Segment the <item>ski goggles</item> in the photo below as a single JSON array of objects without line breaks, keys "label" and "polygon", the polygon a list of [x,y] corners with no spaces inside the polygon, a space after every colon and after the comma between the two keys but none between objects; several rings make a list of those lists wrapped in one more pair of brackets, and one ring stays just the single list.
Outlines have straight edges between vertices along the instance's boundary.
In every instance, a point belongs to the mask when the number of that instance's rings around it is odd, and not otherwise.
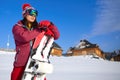
[{"label": "ski goggles", "polygon": [[28,9],[27,12],[29,15],[34,16],[38,16],[38,11],[33,9]]}]

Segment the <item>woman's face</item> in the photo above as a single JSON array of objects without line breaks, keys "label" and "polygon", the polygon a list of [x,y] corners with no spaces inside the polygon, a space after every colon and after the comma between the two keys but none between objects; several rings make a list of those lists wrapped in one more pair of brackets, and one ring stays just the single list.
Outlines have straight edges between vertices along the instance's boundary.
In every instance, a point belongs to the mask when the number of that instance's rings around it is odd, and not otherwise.
[{"label": "woman's face", "polygon": [[32,22],[34,22],[36,18],[35,16],[27,15],[26,17],[27,21]]}]

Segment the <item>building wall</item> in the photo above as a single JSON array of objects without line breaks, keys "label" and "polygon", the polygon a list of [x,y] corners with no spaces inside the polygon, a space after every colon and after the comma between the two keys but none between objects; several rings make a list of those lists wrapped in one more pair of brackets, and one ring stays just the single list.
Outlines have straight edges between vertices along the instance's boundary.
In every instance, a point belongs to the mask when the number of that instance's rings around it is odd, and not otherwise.
[{"label": "building wall", "polygon": [[62,56],[62,50],[58,48],[53,48],[51,52],[51,55],[54,56],[54,55],[58,56]]},{"label": "building wall", "polygon": [[73,52],[70,54],[66,54],[69,56],[70,55],[74,56],[85,55],[92,55],[93,54],[94,55],[95,54],[100,57],[103,58],[103,54],[101,50],[97,47],[95,48],[86,48],[80,49],[76,49],[70,50]]},{"label": "building wall", "polygon": [[114,57],[110,60],[116,61],[120,61],[120,55]]}]

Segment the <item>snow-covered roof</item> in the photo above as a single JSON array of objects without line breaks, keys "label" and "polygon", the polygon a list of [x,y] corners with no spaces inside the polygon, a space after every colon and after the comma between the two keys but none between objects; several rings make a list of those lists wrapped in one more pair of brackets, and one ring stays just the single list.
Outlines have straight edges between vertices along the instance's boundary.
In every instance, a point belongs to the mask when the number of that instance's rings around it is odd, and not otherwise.
[{"label": "snow-covered roof", "polygon": [[61,48],[55,41],[53,44],[53,48],[54,47],[61,49]]},{"label": "snow-covered roof", "polygon": [[73,48],[78,49],[80,49],[92,47],[99,47],[95,44],[93,44],[88,41],[85,39],[84,40],[80,40],[80,42]]}]

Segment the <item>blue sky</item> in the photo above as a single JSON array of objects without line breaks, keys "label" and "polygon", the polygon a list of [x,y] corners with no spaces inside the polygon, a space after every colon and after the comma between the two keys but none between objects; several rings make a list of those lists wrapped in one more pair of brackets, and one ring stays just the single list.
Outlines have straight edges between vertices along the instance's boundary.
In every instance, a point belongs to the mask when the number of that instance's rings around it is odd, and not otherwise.
[{"label": "blue sky", "polygon": [[49,20],[53,22],[58,28],[60,32],[61,36],[60,37],[56,42],[61,46],[65,53],[69,47],[71,47],[76,46],[79,42],[82,39],[86,39],[92,43],[97,44],[98,44],[100,48],[104,51],[111,51],[115,50],[120,49],[120,15],[119,17],[120,11],[120,0],[20,0],[22,1],[14,0],[1,0],[0,7],[0,28],[1,26],[0,33],[0,48],[5,48],[7,47],[8,35],[9,35],[10,48],[15,48],[15,46],[12,33],[12,28],[14,24],[18,21],[22,19],[22,4],[25,3],[30,3],[33,7],[37,9],[39,13],[37,19],[38,22],[42,20]]}]

